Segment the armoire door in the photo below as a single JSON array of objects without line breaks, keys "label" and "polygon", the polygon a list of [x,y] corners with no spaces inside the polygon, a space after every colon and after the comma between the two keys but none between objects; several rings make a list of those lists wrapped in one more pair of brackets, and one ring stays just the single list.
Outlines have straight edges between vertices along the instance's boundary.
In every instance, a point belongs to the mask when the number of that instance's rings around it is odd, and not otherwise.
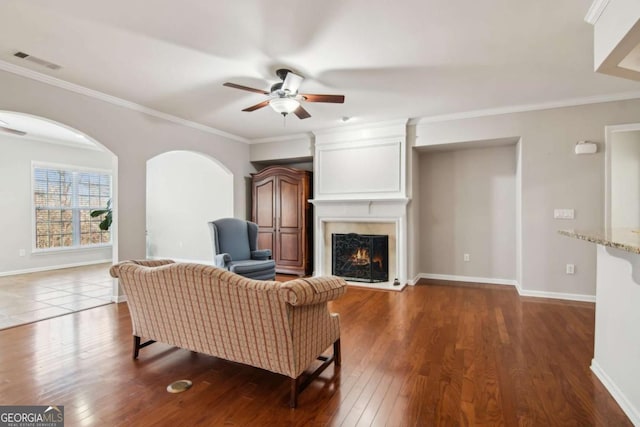
[{"label": "armoire door", "polygon": [[304,240],[302,234],[305,228],[303,225],[303,210],[306,204],[306,200],[302,200],[304,195],[302,181],[298,178],[282,175],[277,178],[276,209],[277,225],[276,236],[276,251],[275,256],[276,264],[285,267],[303,267],[305,250],[304,252],[302,246]]},{"label": "armoire door", "polygon": [[252,216],[253,220],[258,226],[258,249],[270,249],[274,258],[276,251],[275,243],[277,238],[275,238],[277,229],[276,224],[276,177],[270,177],[253,184],[253,209]]}]

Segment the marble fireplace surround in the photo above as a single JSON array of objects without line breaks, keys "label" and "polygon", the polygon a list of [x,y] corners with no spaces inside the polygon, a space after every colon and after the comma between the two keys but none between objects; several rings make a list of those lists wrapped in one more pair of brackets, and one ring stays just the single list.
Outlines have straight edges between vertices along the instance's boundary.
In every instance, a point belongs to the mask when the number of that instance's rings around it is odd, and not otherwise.
[{"label": "marble fireplace surround", "polygon": [[[389,281],[380,283],[348,282],[352,285],[376,289],[401,291],[407,285],[407,257],[406,212],[407,198],[396,200],[352,200],[328,201],[312,200],[315,210],[315,217],[314,262],[315,270],[314,275],[327,275],[331,274],[332,255],[331,250],[331,233],[381,234],[389,236]],[[394,277],[399,280],[400,286],[393,286]]]}]

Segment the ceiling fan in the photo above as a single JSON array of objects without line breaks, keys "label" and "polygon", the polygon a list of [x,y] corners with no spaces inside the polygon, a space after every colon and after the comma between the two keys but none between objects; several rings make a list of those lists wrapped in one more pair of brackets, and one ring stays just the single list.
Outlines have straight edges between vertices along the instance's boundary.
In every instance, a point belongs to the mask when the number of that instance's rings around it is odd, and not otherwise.
[{"label": "ceiling fan", "polygon": [[234,88],[257,93],[268,95],[268,99],[259,103],[242,110],[248,112],[254,111],[269,105],[275,111],[285,116],[290,113],[294,113],[299,119],[305,119],[311,117],[309,113],[302,107],[301,102],[344,103],[344,95],[310,94],[304,94],[298,93],[298,89],[304,78],[287,69],[278,69],[275,74],[283,81],[275,83],[271,86],[270,91],[261,90],[229,82],[225,82],[223,86]]},{"label": "ceiling fan", "polygon": [[10,133],[9,134],[22,136],[26,135],[26,132],[11,128],[8,123],[4,122],[5,121],[0,120],[0,132]]}]

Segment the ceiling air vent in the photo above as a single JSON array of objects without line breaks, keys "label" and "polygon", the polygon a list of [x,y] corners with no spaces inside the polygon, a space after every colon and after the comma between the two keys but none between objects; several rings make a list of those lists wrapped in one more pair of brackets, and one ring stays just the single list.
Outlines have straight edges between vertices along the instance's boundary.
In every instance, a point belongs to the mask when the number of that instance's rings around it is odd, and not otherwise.
[{"label": "ceiling air vent", "polygon": [[14,54],[15,57],[26,60],[53,70],[57,70],[61,68],[61,66],[42,59],[28,54],[20,51]]}]

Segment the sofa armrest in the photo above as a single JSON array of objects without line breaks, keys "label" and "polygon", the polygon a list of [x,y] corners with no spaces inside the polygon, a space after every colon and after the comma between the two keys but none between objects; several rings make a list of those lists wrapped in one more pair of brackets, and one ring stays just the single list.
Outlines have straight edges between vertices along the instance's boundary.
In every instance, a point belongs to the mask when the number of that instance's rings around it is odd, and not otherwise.
[{"label": "sofa armrest", "polygon": [[258,260],[266,260],[271,259],[272,255],[272,253],[270,249],[258,249],[260,250],[251,251],[251,259]]},{"label": "sofa armrest", "polygon": [[311,305],[336,299],[346,292],[347,284],[343,279],[335,276],[321,276],[319,277],[298,279],[286,282],[281,285],[280,290],[285,301],[293,306]]},{"label": "sofa armrest", "polygon": [[119,270],[122,265],[129,264],[135,264],[148,267],[155,267],[174,263],[174,261],[169,259],[161,259],[157,260],[131,260],[123,261],[119,263],[112,266],[109,271],[111,276],[115,278],[119,278]]},{"label": "sofa armrest", "polygon": [[232,261],[232,260],[231,256],[227,253],[222,253],[214,256],[214,265],[217,267],[223,268],[227,269],[227,264]]}]

